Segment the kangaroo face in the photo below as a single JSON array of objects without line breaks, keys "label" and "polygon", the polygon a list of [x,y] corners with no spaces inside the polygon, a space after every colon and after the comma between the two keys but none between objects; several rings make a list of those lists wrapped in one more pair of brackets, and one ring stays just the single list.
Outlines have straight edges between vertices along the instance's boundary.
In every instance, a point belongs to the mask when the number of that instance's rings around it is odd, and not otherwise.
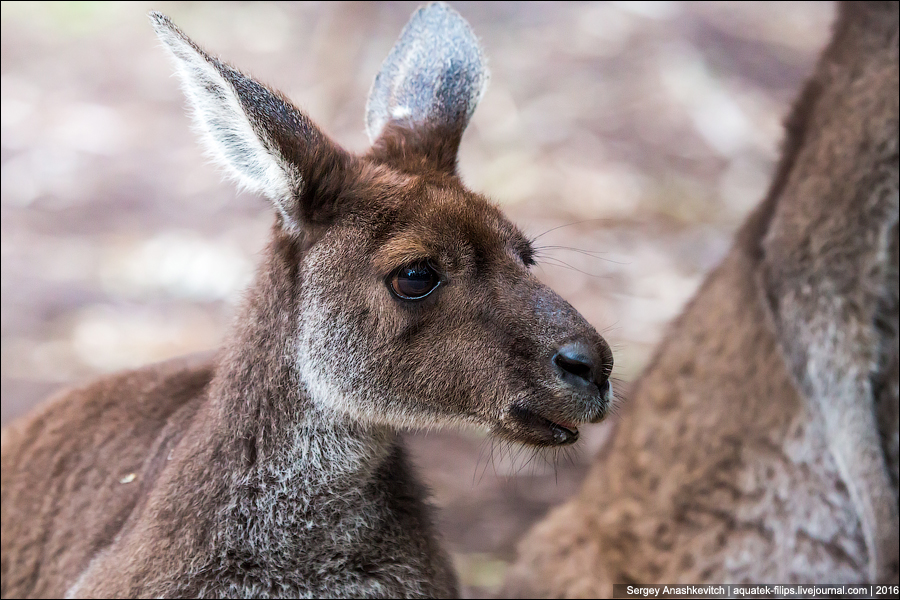
[{"label": "kangaroo face", "polygon": [[612,396],[608,381],[613,359],[607,343],[572,307],[529,273],[534,254],[528,239],[486,199],[465,189],[456,177],[407,175],[380,164],[371,166],[362,209],[353,211],[333,224],[304,256],[298,356],[303,380],[310,385],[313,396],[363,422],[425,426],[467,423],[485,427],[512,440],[541,445],[567,444],[577,440],[576,424],[604,418]]},{"label": "kangaroo face", "polygon": [[415,13],[377,75],[367,102],[366,127],[374,146],[363,157],[347,153],[282,96],[207,54],[162,15],[153,14],[157,32],[173,55],[198,126],[212,153],[248,188],[266,193],[278,211],[273,258],[295,273],[287,305],[274,308],[273,323],[294,340],[298,380],[316,406],[363,423],[393,426],[430,426],[465,423],[486,427],[512,440],[541,445],[567,444],[577,440],[577,424],[604,418],[612,396],[608,380],[613,361],[608,345],[573,308],[529,273],[534,254],[528,239],[484,198],[465,189],[456,174],[456,155],[463,132],[488,80],[480,45],[466,22],[448,6],[434,2]]}]

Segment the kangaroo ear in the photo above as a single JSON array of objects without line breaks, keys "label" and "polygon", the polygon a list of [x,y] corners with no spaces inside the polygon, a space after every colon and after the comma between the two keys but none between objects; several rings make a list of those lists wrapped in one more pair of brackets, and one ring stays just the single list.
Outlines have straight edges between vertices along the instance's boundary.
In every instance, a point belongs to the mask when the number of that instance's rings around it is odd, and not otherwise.
[{"label": "kangaroo ear", "polygon": [[273,202],[281,215],[284,229],[300,233],[308,224],[328,219],[339,179],[346,171],[349,155],[333,142],[285,98],[206,53],[161,13],[151,12],[150,17],[157,35],[175,59],[178,74],[192,111],[195,126],[210,154],[233,175],[244,188],[264,194]]},{"label": "kangaroo ear", "polygon": [[436,2],[418,9],[413,15],[377,74],[368,97],[366,112],[366,128],[375,153],[402,162],[412,159],[423,160],[444,171],[455,172],[457,151],[464,130],[486,88],[489,76],[482,50],[469,24],[454,10],[444,3]]}]

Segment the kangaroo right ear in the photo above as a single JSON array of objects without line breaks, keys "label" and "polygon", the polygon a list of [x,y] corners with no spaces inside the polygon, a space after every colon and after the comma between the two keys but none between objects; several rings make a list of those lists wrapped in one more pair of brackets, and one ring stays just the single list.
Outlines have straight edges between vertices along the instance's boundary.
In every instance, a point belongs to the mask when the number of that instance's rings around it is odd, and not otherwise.
[{"label": "kangaroo right ear", "polygon": [[444,3],[436,2],[418,9],[410,19],[378,73],[369,94],[366,109],[366,128],[375,153],[395,161],[422,160],[444,171],[455,172],[457,150],[464,130],[486,88],[489,76],[482,50],[472,29],[461,15]]},{"label": "kangaroo right ear", "polygon": [[301,232],[311,224],[328,221],[350,158],[348,154],[325,135],[300,111],[282,96],[206,53],[161,13],[151,12],[150,17],[157,35],[174,57],[183,88],[192,109],[195,125],[210,154],[233,175],[244,188],[265,194],[278,208],[285,230]]}]

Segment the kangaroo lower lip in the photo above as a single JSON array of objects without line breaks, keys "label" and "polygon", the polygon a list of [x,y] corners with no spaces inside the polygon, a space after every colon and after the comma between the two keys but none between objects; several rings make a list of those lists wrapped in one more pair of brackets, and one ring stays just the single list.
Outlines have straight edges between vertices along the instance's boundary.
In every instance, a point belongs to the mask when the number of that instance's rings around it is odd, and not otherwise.
[{"label": "kangaroo lower lip", "polygon": [[548,420],[554,433],[554,438],[557,443],[563,444],[574,443],[577,439],[579,434],[578,430],[575,426],[559,424]]},{"label": "kangaroo lower lip", "polygon": [[514,407],[510,412],[511,416],[520,423],[539,435],[540,439],[535,443],[546,445],[564,445],[573,443],[578,440],[579,433],[576,425],[568,421],[554,421],[531,410],[521,407]]}]

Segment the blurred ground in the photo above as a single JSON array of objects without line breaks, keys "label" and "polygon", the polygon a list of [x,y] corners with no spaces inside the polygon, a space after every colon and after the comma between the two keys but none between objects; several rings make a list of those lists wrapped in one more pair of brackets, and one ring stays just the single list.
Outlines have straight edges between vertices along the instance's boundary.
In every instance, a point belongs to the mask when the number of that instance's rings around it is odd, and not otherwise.
[{"label": "blurred ground", "polygon": [[[370,81],[417,3],[2,3],[2,422],[27,410],[59,386],[107,372],[216,346],[222,339],[273,217],[265,200],[237,193],[202,156],[191,135],[172,68],[154,38],[145,13],[152,8],[165,12],[200,44],[286,93],[347,148],[364,150],[363,109]],[[615,348],[617,377],[629,382],[639,372],[666,325],[728,248],[732,232],[763,194],[776,157],[782,117],[828,35],[834,7],[829,3],[614,2],[610,3],[457,3],[482,40],[492,71],[491,85],[461,145],[461,173],[469,186],[494,198],[544,249],[539,275],[587,317]],[[575,491],[591,456],[603,446],[608,426],[585,427],[578,451],[559,457],[519,453],[473,432],[411,435],[412,449],[441,509],[441,525],[470,595],[490,594],[500,582],[519,535],[548,509]]]}]

